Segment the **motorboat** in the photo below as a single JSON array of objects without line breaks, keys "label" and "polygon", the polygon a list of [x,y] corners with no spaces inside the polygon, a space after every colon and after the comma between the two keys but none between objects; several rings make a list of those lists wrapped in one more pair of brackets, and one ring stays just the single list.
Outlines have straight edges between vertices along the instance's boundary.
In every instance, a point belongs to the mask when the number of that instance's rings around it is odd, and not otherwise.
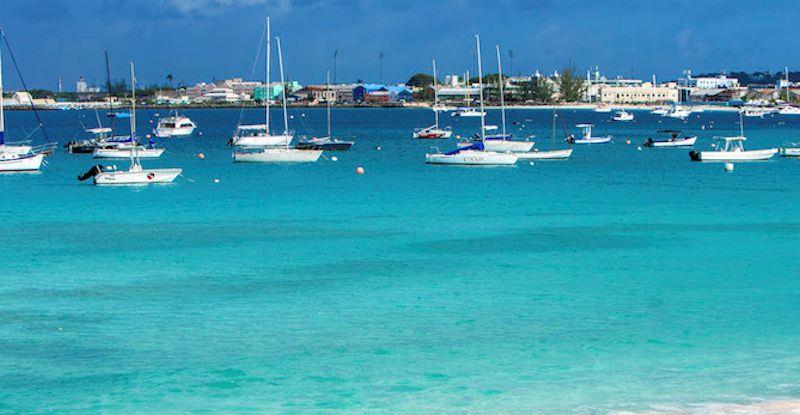
[{"label": "motorboat", "polygon": [[768,107],[754,106],[748,106],[750,105],[743,107],[740,111],[745,117],[749,117],[753,118],[754,117],[763,118],[767,115],[773,114],[774,110]]},{"label": "motorboat", "polygon": [[778,110],[778,114],[783,115],[800,115],[800,107],[789,105],[785,105],[787,106],[782,107]]},{"label": "motorboat", "polygon": [[595,126],[591,124],[579,124],[575,127],[582,129],[582,135],[578,138],[573,135],[569,135],[566,139],[567,142],[573,144],[603,144],[608,143],[612,140],[612,136],[604,136],[598,137],[592,136],[592,128]]},{"label": "motorboat", "polygon": [[780,148],[780,149],[779,153],[781,157],[800,157],[800,148],[798,147],[789,147],[785,148]]},{"label": "motorboat", "polygon": [[681,136],[681,130],[661,130],[657,132],[663,136],[659,138],[648,138],[643,144],[644,146],[651,147],[689,147],[694,146],[698,136]]},{"label": "motorboat", "polygon": [[663,116],[667,115],[670,111],[671,110],[667,107],[655,107],[650,113],[650,114]]},{"label": "motorboat", "polygon": [[[267,96],[264,100],[265,118],[265,124],[243,125],[238,125],[233,136],[229,141],[229,145],[236,146],[260,147],[269,146],[288,146],[293,138],[293,134],[285,129],[283,133],[275,134],[271,133],[270,116],[270,106],[271,96],[270,92],[271,56],[270,25],[270,19],[267,17],[266,30],[266,74]],[[287,115],[284,111],[284,119]]]},{"label": "motorboat", "polygon": [[616,112],[616,114],[611,118],[615,121],[619,121],[624,122],[632,121],[634,120],[634,116],[633,114],[623,110],[621,110]]},{"label": "motorboat", "polygon": [[427,127],[414,129],[412,136],[415,139],[449,139],[452,135],[452,130],[449,126],[443,128],[439,126],[439,114],[438,91],[437,80],[436,61],[433,59],[433,80],[434,102],[433,106],[434,120],[434,124]]},{"label": "motorboat", "polygon": [[451,116],[458,117],[482,117],[486,115],[485,111],[478,111],[477,109],[470,107],[460,107],[450,114]]},{"label": "motorboat", "polygon": [[612,108],[602,104],[600,104],[595,107],[594,112],[601,113],[611,113],[612,109]]},{"label": "motorboat", "polygon": [[690,108],[683,107],[679,106],[673,106],[665,115],[670,118],[674,118],[683,120],[687,118],[691,115],[692,111]]},{"label": "motorboat", "polygon": [[572,147],[567,149],[545,150],[537,150],[528,152],[520,153],[515,153],[518,157],[519,160],[562,160],[570,158],[573,152]]},{"label": "motorboat", "polygon": [[746,139],[744,136],[734,136],[732,137],[719,137],[715,138],[714,151],[690,151],[689,155],[692,161],[756,161],[767,160],[773,157],[778,152],[777,148],[754,150],[745,150],[743,144]]},{"label": "motorboat", "polygon": [[[92,178],[95,185],[142,185],[158,183],[171,183],[182,173],[182,169],[178,168],[150,169],[144,169],[141,164],[139,150],[140,146],[133,144],[126,147],[131,164],[127,170],[106,169],[101,165],[94,166],[82,175],[78,176],[78,180],[82,181]],[[130,65],[131,77],[131,114],[130,118],[131,142],[136,143],[136,94],[136,80],[133,61]],[[117,147],[116,151],[124,151]]]},{"label": "motorboat", "polygon": [[434,111],[443,112],[449,112],[457,110],[457,108],[456,107],[444,104],[438,103],[439,104],[435,104],[430,108]]},{"label": "motorboat", "polygon": [[83,130],[91,136],[90,138],[79,140],[74,140],[67,142],[64,146],[70,154],[83,154],[92,153],[100,144],[105,142],[107,139],[111,138],[112,129],[107,127],[99,127],[95,128],[90,128]]},{"label": "motorboat", "polygon": [[486,151],[482,142],[476,142],[467,147],[461,148],[445,153],[430,153],[426,154],[426,164],[432,164],[459,165],[514,165],[518,159],[517,153]]},{"label": "motorboat", "polygon": [[156,129],[154,130],[154,134],[156,137],[163,138],[191,136],[196,128],[196,124],[188,117],[179,115],[177,109],[172,116],[159,119]]}]

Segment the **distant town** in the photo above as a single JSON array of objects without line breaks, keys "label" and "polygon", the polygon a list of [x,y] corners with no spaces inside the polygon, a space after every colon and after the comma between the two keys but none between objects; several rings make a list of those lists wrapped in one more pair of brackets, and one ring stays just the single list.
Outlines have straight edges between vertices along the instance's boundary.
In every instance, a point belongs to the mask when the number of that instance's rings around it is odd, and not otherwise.
[{"label": "distant town", "polygon": [[[505,99],[508,105],[548,105],[553,103],[595,105],[669,105],[688,103],[724,106],[760,105],[764,106],[797,102],[800,95],[800,72],[769,72],[693,75],[688,69],[676,80],[658,83],[654,75],[651,80],[604,76],[596,67],[584,72],[569,67],[547,75],[537,72],[530,75],[503,77]],[[260,105],[265,99],[280,101],[285,87],[288,104],[296,106],[316,106],[330,101],[339,106],[384,106],[388,107],[427,106],[432,104],[435,90],[440,103],[466,105],[476,102],[480,91],[478,78],[467,73],[451,74],[435,81],[431,75],[419,73],[412,76],[407,82],[393,85],[366,82],[302,85],[295,81],[283,84],[274,82],[267,86],[264,82],[235,78],[197,83],[191,86],[172,86],[172,75],[167,76],[168,84],[147,87],[137,92],[142,104],[155,107],[222,107]],[[89,85],[82,76],[75,82],[74,91],[63,91],[60,78],[58,91],[38,90],[4,93],[3,102],[7,108],[70,109],[98,108],[108,106],[109,100],[120,101],[129,96],[129,87],[122,79],[102,87]],[[483,77],[485,98],[489,103],[498,102],[500,77],[495,73]]]}]

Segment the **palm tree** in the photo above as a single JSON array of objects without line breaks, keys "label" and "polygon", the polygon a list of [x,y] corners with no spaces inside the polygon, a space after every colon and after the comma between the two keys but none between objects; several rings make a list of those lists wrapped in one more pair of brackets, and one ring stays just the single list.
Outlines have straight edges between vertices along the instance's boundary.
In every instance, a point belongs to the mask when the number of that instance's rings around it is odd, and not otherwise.
[{"label": "palm tree", "polygon": [[175,88],[172,88],[173,79],[174,79],[172,74],[171,73],[166,76],[166,80],[169,82],[171,90]]}]

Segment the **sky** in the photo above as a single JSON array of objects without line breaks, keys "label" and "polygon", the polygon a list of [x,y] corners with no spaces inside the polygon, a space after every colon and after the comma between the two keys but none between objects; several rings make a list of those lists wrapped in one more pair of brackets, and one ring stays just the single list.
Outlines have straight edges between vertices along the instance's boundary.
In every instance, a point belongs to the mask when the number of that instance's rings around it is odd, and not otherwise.
[{"label": "sky", "polygon": [[[338,50],[336,81],[379,81],[379,53],[383,53],[383,82],[403,82],[416,72],[431,72],[431,59],[436,58],[439,74],[476,72],[474,34],[481,34],[484,72],[497,72],[496,44],[501,46],[504,72],[516,74],[547,73],[570,65],[584,72],[597,64],[604,75],[664,80],[675,79],[688,67],[695,73],[740,70],[781,70],[785,66],[800,68],[796,39],[800,38],[800,7],[792,0],[751,1],[737,0],[415,0],[0,0],[0,20],[29,87],[56,90],[58,77],[63,77],[64,91],[72,91],[79,76],[84,75],[89,83],[104,84],[103,50],[110,51],[112,79],[127,77],[129,60],[135,61],[139,84],[166,83],[167,74],[186,84],[238,76],[250,79],[263,79],[263,56],[256,58],[266,15],[271,17],[273,36],[281,36],[287,76],[303,84],[324,82],[326,69],[333,67],[333,51]],[[4,50],[6,90],[21,86]]]}]

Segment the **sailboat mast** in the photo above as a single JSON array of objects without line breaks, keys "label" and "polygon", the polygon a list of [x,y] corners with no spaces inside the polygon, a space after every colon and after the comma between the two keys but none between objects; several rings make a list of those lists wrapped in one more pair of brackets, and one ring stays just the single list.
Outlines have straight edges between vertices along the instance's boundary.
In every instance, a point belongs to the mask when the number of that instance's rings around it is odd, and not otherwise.
[{"label": "sailboat mast", "polygon": [[500,98],[501,108],[502,133],[505,138],[506,132],[506,118],[504,100],[504,84],[502,68],[501,61],[500,49],[499,45],[496,45],[497,60],[498,68],[498,78]]},{"label": "sailboat mast", "polygon": [[270,85],[270,68],[271,50],[270,27],[270,17],[266,17],[266,79],[265,102],[265,126],[266,134],[270,134],[270,117],[269,113],[270,109],[271,90]]},{"label": "sailboat mast", "polygon": [[105,58],[106,82],[109,103],[109,115],[112,116],[110,126],[111,130],[111,137],[114,133],[115,120],[113,110],[113,98],[111,81],[110,76],[110,70],[108,50],[104,50]]},{"label": "sailboat mast", "polygon": [[469,90],[470,86],[470,74],[468,69],[465,73],[465,79],[464,83],[465,87],[465,96],[466,106],[469,107],[471,106],[471,102]]},{"label": "sailboat mast", "polygon": [[742,112],[739,112],[740,118],[740,123],[739,121],[740,127],[740,137],[744,137],[743,128],[743,117]]},{"label": "sailboat mast", "polygon": [[326,91],[328,96],[326,97],[327,107],[327,136],[330,140],[332,138],[331,133],[331,108],[330,85],[330,71],[329,68],[326,72]]},{"label": "sailboat mast", "polygon": [[437,129],[439,125],[438,104],[437,76],[436,63],[435,59],[432,60],[433,74],[433,79],[434,101],[433,108],[435,116],[435,121],[434,125]]},{"label": "sailboat mast", "polygon": [[[281,47],[280,38],[276,36],[276,43],[278,54],[279,65],[280,73],[280,79],[282,87],[282,105],[283,109],[284,129],[284,134],[287,135],[289,134],[288,127],[288,114],[287,110],[286,87],[284,75],[284,70],[282,56],[282,51]],[[288,149],[289,143],[287,140],[286,145]]]},{"label": "sailboat mast", "polygon": [[2,61],[2,43],[5,33],[0,28],[0,146],[4,146],[4,132],[5,128],[4,121],[4,115],[3,84]]},{"label": "sailboat mast", "polygon": [[138,147],[138,142],[136,139],[136,93],[135,95],[136,87],[136,81],[133,61],[130,62],[131,90],[131,106],[130,127],[131,149],[131,165],[138,164],[138,153],[137,155]]},{"label": "sailboat mast", "polygon": [[476,34],[475,37],[476,41],[477,59],[478,65],[479,87],[479,92],[481,127],[480,135],[482,141],[485,137],[485,127],[484,104],[483,88],[482,73],[482,64],[480,44],[480,40],[479,35]]}]

